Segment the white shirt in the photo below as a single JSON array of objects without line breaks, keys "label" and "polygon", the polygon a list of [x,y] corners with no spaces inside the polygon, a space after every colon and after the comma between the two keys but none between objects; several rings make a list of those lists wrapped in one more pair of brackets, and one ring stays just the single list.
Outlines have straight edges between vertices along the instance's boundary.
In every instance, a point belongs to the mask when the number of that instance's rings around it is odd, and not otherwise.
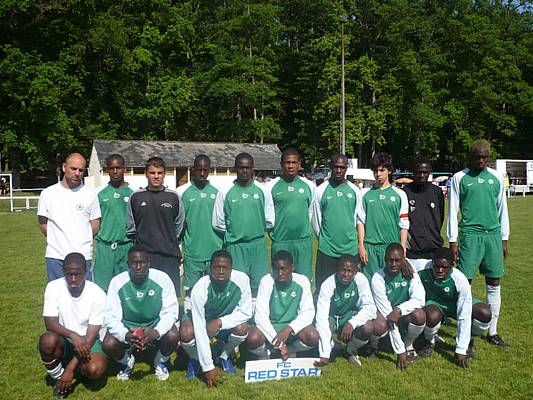
[{"label": "white shirt", "polygon": [[47,231],[47,245],[45,257],[63,260],[69,253],[76,252],[82,253],[87,260],[92,260],[92,252],[93,236],[90,221],[101,218],[101,213],[97,195],[90,189],[83,185],[75,189],[68,189],[58,183],[43,190],[39,199],[37,215],[48,218]]},{"label": "white shirt", "polygon": [[85,281],[85,286],[80,296],[76,298],[71,295],[65,278],[59,278],[48,283],[45,290],[45,294],[43,312],[43,317],[58,317],[60,325],[69,330],[73,331],[82,336],[86,335],[88,325],[94,325],[99,326],[103,325],[106,296],[103,290],[91,281]]}]

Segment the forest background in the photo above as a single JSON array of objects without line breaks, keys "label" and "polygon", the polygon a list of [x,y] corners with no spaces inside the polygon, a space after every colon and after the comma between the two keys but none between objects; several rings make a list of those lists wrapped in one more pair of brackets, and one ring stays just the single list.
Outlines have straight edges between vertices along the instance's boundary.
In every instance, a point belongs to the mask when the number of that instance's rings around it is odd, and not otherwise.
[{"label": "forest background", "polygon": [[434,158],[439,168],[455,171],[465,163],[468,146],[474,138],[485,137],[493,144],[493,157],[532,158],[533,65],[532,4],[528,1],[448,0],[347,1],[331,0],[254,1],[232,0],[98,0],[3,0],[0,4],[0,146],[3,168],[19,171],[48,169],[67,153],[77,149],[88,155],[94,139],[125,139],[278,143],[282,148],[290,145],[299,148],[309,162],[319,162],[339,149],[341,50],[344,46],[346,101],[346,153],[364,166],[377,149],[392,152],[399,166],[405,166],[419,152]]}]

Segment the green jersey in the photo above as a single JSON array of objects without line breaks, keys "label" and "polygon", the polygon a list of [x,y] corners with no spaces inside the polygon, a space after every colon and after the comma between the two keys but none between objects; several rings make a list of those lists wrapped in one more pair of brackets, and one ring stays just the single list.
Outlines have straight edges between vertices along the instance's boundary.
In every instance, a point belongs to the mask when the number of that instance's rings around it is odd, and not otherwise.
[{"label": "green jersey", "polygon": [[313,201],[315,193],[315,188],[312,182],[304,178],[298,176],[291,182],[285,181],[283,177],[274,179],[269,186],[273,201],[275,213],[275,224],[271,236],[272,240],[276,242],[291,241],[309,238],[311,234],[311,229],[310,220],[312,215]]},{"label": "green jersey", "polygon": [[196,283],[191,292],[191,310],[199,361],[204,372],[214,368],[207,330],[207,323],[212,320],[221,319],[221,330],[229,330],[247,322],[252,316],[252,302],[250,285],[248,276],[240,271],[232,270],[229,280],[223,286],[213,281],[210,276],[204,276]]},{"label": "green jersey", "polygon": [[222,248],[222,235],[213,229],[212,224],[212,219],[214,204],[218,190],[208,182],[201,190],[193,181],[177,188],[177,192],[183,203],[185,211],[186,225],[183,241],[184,245],[184,256],[192,260],[197,261],[204,262],[209,260],[213,252]]},{"label": "green jersey", "polygon": [[507,240],[509,235],[509,223],[503,178],[493,169],[487,168],[479,172],[472,171],[468,168],[455,174],[452,179],[449,197],[449,214],[447,232],[450,242],[457,242],[458,232],[458,223],[457,214],[460,209],[462,218],[459,227],[463,233],[501,233],[502,240]]},{"label": "green jersey", "polygon": [[465,275],[456,268],[452,268],[447,277],[440,281],[435,279],[432,270],[432,264],[418,273],[425,290],[426,305],[431,304],[435,304],[440,308],[444,315],[452,317],[457,319],[457,328],[456,351],[459,354],[466,354],[470,339],[471,325],[472,298],[470,285]]},{"label": "green jersey", "polygon": [[105,324],[112,335],[120,341],[124,343],[126,334],[130,328],[143,327],[151,327],[157,330],[161,336],[167,333],[178,319],[178,305],[174,285],[166,273],[151,268],[145,281],[139,285],[130,279],[129,271],[124,271],[111,280],[108,290],[105,320]]},{"label": "green jersey", "polygon": [[98,196],[101,212],[101,221],[100,228],[95,240],[106,243],[116,243],[121,244],[131,242],[126,233],[127,206],[133,191],[127,184],[117,189],[109,183],[109,184],[99,191]]},{"label": "green jersey", "polygon": [[242,187],[236,183],[222,189],[218,192],[215,203],[212,222],[213,228],[220,232],[224,232],[224,244],[230,244],[248,242],[264,237],[266,230],[273,227],[275,218],[271,196],[269,191],[254,182],[245,187]]},{"label": "green jersey", "polygon": [[294,335],[307,326],[312,324],[314,316],[314,307],[309,280],[303,275],[293,273],[291,282],[287,284],[283,284],[276,282],[270,274],[262,278],[259,287],[256,302],[255,321],[257,326],[263,333],[270,343],[276,334],[288,325],[292,328]]},{"label": "green jersey", "polygon": [[357,255],[357,232],[356,227],[358,215],[361,209],[361,201],[360,190],[350,182],[346,181],[340,185],[332,181],[326,181],[317,188],[316,200],[313,209],[313,228],[319,241],[318,248],[321,252],[331,257],[339,257],[345,254]]},{"label": "green jersey", "polygon": [[365,236],[363,242],[374,245],[387,245],[391,243],[400,243],[400,229],[409,229],[408,208],[408,201],[405,192],[393,186],[390,186],[384,189],[373,187],[364,191],[362,195],[362,213],[360,213],[360,221],[364,224]]}]

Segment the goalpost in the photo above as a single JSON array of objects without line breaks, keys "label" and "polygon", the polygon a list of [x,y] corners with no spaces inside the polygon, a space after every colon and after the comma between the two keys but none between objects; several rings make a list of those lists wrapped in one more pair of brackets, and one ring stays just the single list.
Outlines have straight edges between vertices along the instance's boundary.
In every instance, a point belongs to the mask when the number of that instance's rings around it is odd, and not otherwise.
[{"label": "goalpost", "polygon": [[[12,174],[8,173],[0,173],[0,179],[4,181],[2,185],[2,192],[4,192],[5,184],[8,184],[9,186],[10,211],[13,212],[14,210],[13,194],[12,181]],[[0,195],[4,196],[4,193],[0,193]]]}]

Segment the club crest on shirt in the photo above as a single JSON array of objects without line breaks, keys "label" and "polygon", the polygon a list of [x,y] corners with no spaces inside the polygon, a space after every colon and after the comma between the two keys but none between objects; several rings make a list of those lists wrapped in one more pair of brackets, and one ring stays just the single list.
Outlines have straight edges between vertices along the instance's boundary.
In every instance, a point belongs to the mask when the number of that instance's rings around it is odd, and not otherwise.
[{"label": "club crest on shirt", "polygon": [[390,200],[394,202],[395,200],[396,202],[396,197],[395,196],[391,196],[390,199]]},{"label": "club crest on shirt", "polygon": [[253,196],[253,198],[257,200],[258,198],[259,200],[259,196],[256,192]]},{"label": "club crest on shirt", "polygon": [[416,200],[412,199],[410,201],[409,199],[409,204],[413,206],[415,205],[415,201]]},{"label": "club crest on shirt", "polygon": [[84,205],[83,207],[83,203],[79,203],[76,205],[76,209],[79,211],[83,211]]},{"label": "club crest on shirt", "polygon": [[129,202],[129,198],[130,197],[126,196],[123,198],[124,202],[127,202],[125,203]]},{"label": "club crest on shirt", "polygon": [[494,184],[494,180],[493,179],[489,179],[488,182],[490,184]]},{"label": "club crest on shirt", "polygon": [[155,291],[152,289],[151,288],[148,292],[148,296],[153,296],[155,295]]},{"label": "club crest on shirt", "polygon": [[433,202],[430,203],[431,208],[435,208],[435,203]]},{"label": "club crest on shirt", "polygon": [[216,195],[214,194],[212,194],[210,195],[211,199],[215,199],[216,197]]},{"label": "club crest on shirt", "polygon": [[444,287],[444,291],[448,293],[449,291],[450,293],[450,288],[448,287]]},{"label": "club crest on shirt", "polygon": [[353,194],[352,193],[348,193],[347,196],[350,200],[353,196]]},{"label": "club crest on shirt", "polygon": [[298,192],[301,194],[305,193],[304,192],[304,189],[303,188],[299,188]]}]

